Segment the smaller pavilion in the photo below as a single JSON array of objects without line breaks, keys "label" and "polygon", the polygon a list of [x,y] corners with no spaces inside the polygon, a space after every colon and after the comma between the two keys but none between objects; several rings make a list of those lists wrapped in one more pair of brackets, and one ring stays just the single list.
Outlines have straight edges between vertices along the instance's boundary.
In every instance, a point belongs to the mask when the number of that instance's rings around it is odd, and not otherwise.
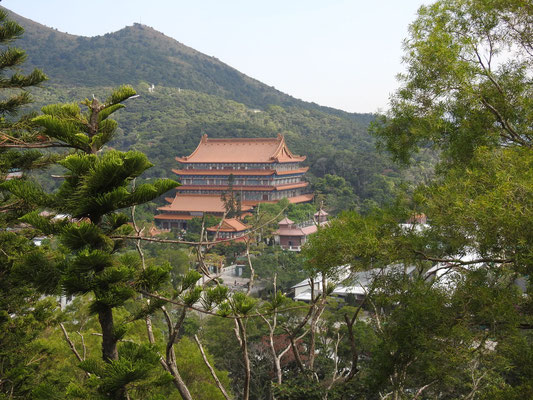
[{"label": "smaller pavilion", "polygon": [[282,249],[292,251],[300,251],[302,246],[306,243],[308,236],[316,232],[319,226],[327,224],[328,220],[328,213],[322,210],[321,210],[314,214],[314,219],[301,223],[297,224],[288,218],[286,217],[278,223],[279,227],[277,231],[274,234],[274,239],[276,244],[280,245]]},{"label": "smaller pavilion", "polygon": [[245,238],[245,236],[249,229],[249,227],[236,218],[225,219],[220,226],[218,224],[212,227],[207,228],[207,231],[215,235],[215,240],[236,239],[233,241],[243,241]]}]

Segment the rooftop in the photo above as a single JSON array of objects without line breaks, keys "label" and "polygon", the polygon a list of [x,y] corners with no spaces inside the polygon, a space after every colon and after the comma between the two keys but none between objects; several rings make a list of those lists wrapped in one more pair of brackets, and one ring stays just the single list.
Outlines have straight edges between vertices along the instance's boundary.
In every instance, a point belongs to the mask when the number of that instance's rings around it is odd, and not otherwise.
[{"label": "rooftop", "polygon": [[244,224],[236,218],[229,218],[224,220],[219,228],[218,224],[212,227],[207,228],[207,231],[212,232],[241,232],[247,230],[248,226]]},{"label": "rooftop", "polygon": [[[161,211],[178,211],[182,213],[191,212],[224,213],[225,209],[224,204],[219,195],[201,195],[177,194],[171,204],[157,208]],[[243,205],[241,210],[245,211],[249,210],[251,207]]]},{"label": "rooftop", "polygon": [[250,163],[299,162],[305,160],[306,156],[296,156],[291,153],[286,144],[284,137],[280,135],[276,138],[237,138],[209,139],[207,135],[203,135],[201,140],[195,151],[190,155],[185,157],[177,158],[178,161],[184,163]]}]

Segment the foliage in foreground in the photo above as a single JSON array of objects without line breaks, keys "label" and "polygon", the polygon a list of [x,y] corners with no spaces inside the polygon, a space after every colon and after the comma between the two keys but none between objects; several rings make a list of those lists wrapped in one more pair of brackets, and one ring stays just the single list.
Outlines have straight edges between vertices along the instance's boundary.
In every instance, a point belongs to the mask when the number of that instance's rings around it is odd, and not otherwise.
[{"label": "foliage in foreground", "polygon": [[[323,289],[312,292],[308,305],[291,301],[275,288],[262,301],[241,293],[230,293],[223,285],[198,285],[201,274],[195,271],[171,275],[171,266],[160,264],[143,266],[142,259],[119,250],[120,241],[109,238],[127,219],[114,211],[122,204],[136,204],[155,191],[121,184],[139,174],[147,165],[142,155],[114,153],[71,156],[63,162],[72,171],[57,197],[41,192],[23,181],[3,185],[29,204],[46,204],[86,219],[78,223],[63,219],[52,221],[33,213],[25,218],[37,228],[61,239],[40,250],[16,241],[9,242],[6,263],[25,253],[29,262],[37,254],[39,273],[46,273],[72,293],[88,293],[93,318],[85,309],[65,326],[72,331],[83,323],[115,342],[104,346],[103,359],[82,360],[78,376],[69,375],[69,381],[59,379],[60,373],[30,378],[32,362],[46,365],[50,358],[27,360],[20,350],[9,363],[27,362],[19,376],[21,394],[28,394],[32,379],[44,379],[32,396],[50,398],[54,388],[67,388],[70,397],[136,398],[178,395],[169,382],[177,379],[174,368],[181,372],[187,391],[179,388],[181,397],[215,393],[212,386],[201,391],[196,382],[207,382],[205,371],[193,373],[201,364],[188,339],[198,335],[213,356],[215,366],[228,372],[231,382],[220,373],[224,386],[240,398],[271,398],[385,399],[446,398],[515,399],[532,398],[533,322],[530,277],[533,264],[533,240],[531,233],[533,202],[531,139],[531,7],[524,1],[442,0],[421,9],[406,44],[408,72],[388,114],[374,129],[394,156],[405,161],[424,144],[437,147],[443,154],[435,181],[419,187],[412,197],[402,196],[392,208],[372,210],[365,216],[349,211],[316,234],[305,251],[305,272]],[[360,297],[344,302],[334,296],[344,263],[354,273],[371,270],[375,275]],[[51,316],[45,302],[39,313],[15,320],[13,333],[21,335],[32,328],[22,349],[26,351]],[[99,181],[89,178],[110,163],[117,173],[131,165],[139,167],[106,182],[111,188],[99,197]],[[76,136],[69,145],[85,152],[109,131],[103,133],[88,140]],[[155,338],[148,343],[137,334],[152,324]],[[409,218],[427,214],[429,224],[401,224]],[[103,331],[108,310],[115,319],[112,332]],[[76,108],[51,108],[53,112],[79,116]],[[497,51],[516,50],[513,59],[498,59]],[[201,319],[190,307],[212,315]],[[161,383],[159,391],[150,392],[156,382]],[[38,274],[36,283],[49,283]],[[52,337],[47,348],[55,351]],[[330,186],[332,178],[318,184]],[[86,175],[85,162],[93,168]]]}]

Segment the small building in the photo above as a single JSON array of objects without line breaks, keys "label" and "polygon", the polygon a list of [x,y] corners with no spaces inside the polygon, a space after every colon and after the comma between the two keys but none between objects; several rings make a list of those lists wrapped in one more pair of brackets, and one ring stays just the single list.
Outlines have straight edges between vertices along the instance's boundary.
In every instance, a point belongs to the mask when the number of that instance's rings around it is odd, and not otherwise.
[{"label": "small building", "polygon": [[327,224],[328,213],[323,210],[321,210],[314,214],[314,219],[298,224],[287,218],[282,219],[278,224],[279,226],[278,230],[274,233],[274,239],[276,244],[280,245],[282,249],[292,251],[300,251],[302,246],[306,243],[308,236],[316,232],[319,226],[322,226]]},{"label": "small building", "polygon": [[245,238],[245,236],[249,229],[249,227],[237,219],[235,218],[224,219],[224,220],[220,226],[218,225],[211,227],[207,228],[207,231],[214,235],[216,240],[236,239],[236,241],[243,241]]}]

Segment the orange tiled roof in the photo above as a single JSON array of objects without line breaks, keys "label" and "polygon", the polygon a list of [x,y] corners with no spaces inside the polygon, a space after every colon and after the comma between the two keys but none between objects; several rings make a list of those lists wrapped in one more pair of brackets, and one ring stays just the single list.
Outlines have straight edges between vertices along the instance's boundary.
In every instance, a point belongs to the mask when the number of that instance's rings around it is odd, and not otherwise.
[{"label": "orange tiled roof", "polygon": [[292,170],[281,171],[277,171],[277,175],[287,175],[291,174],[304,173],[308,171],[309,169],[309,167],[304,167],[300,168]]},{"label": "orange tiled roof", "polygon": [[[177,194],[171,204],[157,208],[159,209],[157,210],[166,211],[195,212],[220,213],[224,213],[225,209],[224,205],[219,195]],[[243,211],[247,211],[252,207],[242,206]]]},{"label": "orange tiled roof", "polygon": [[310,184],[307,182],[299,182],[297,183],[289,184],[279,185],[275,187],[277,191],[281,190],[285,190],[297,188],[307,187]]},{"label": "orange tiled roof", "polygon": [[196,150],[190,155],[185,157],[177,158],[178,161],[184,163],[250,163],[299,162],[305,160],[305,156],[299,156],[293,155],[287,147],[284,137],[280,135],[276,138],[244,138],[208,139],[207,135],[204,134]]},{"label": "orange tiled roof", "polygon": [[228,218],[230,219],[225,219],[219,229],[218,225],[211,227],[207,228],[208,231],[213,232],[218,232],[216,231],[225,232],[240,232],[244,231],[248,229],[248,226],[244,224],[238,220],[234,218]]},{"label": "orange tiled roof", "polygon": [[280,228],[274,232],[276,235],[281,236],[298,236],[302,237],[307,235],[301,230],[303,229],[297,227],[293,228]]},{"label": "orange tiled roof", "polygon": [[286,227],[284,226],[275,231],[275,234],[281,236],[307,236],[314,233],[318,230],[317,226],[313,224],[302,228],[298,227]]},{"label": "orange tiled roof", "polygon": [[306,194],[298,196],[288,198],[289,202],[294,204],[296,203],[300,203],[307,202],[313,200],[314,196],[314,194]]}]

